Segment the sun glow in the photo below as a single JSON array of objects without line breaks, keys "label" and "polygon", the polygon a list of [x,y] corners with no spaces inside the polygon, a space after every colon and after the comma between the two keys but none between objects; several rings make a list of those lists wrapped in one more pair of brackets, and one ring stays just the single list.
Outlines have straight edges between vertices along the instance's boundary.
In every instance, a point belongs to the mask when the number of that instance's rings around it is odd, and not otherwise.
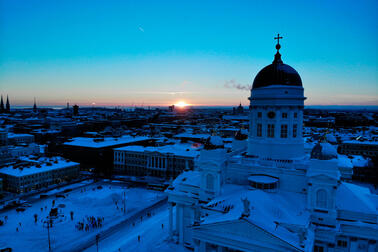
[{"label": "sun glow", "polygon": [[179,101],[175,104],[174,105],[180,108],[184,108],[188,106],[190,104],[188,104],[184,101]]}]

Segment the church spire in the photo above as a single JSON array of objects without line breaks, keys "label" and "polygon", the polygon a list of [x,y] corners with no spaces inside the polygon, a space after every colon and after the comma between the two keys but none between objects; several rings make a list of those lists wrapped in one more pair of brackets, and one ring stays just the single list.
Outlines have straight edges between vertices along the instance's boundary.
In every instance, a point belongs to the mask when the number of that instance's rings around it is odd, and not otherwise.
[{"label": "church spire", "polygon": [[1,94],[0,108],[0,114],[2,111],[3,113],[5,109],[4,106],[3,97]]},{"label": "church spire", "polygon": [[10,107],[9,98],[7,94],[6,107],[6,111],[9,112],[10,112]]},{"label": "church spire", "polygon": [[274,37],[275,41],[276,39],[277,41],[276,47],[277,51],[275,55],[275,60],[274,58],[273,64],[282,64],[283,62],[281,58],[281,53],[280,55],[279,51],[281,47],[280,42],[279,44],[279,40],[283,38],[278,32],[277,37]]},{"label": "church spire", "polygon": [[36,114],[37,110],[36,99],[34,96],[34,99],[33,112],[35,112]]}]

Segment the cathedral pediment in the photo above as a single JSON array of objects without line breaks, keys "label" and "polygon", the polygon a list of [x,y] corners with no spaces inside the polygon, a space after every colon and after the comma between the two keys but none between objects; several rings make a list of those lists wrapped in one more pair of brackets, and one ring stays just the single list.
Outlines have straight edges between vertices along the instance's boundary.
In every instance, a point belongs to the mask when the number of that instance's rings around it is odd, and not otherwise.
[{"label": "cathedral pediment", "polygon": [[277,234],[274,234],[255,224],[246,219],[237,219],[232,221],[227,221],[208,224],[203,224],[199,226],[195,226],[192,228],[193,234],[193,238],[201,240],[206,236],[206,240],[210,239],[218,243],[224,243],[225,246],[232,247],[243,250],[254,251],[268,250],[273,251],[305,251],[300,245],[299,239],[297,234],[293,233],[292,236],[287,236],[285,239],[278,234],[281,230],[277,230]]},{"label": "cathedral pediment", "polygon": [[332,173],[328,173],[323,171],[319,171],[309,170],[306,175],[308,178],[325,181],[333,180],[331,181],[338,180],[340,176],[340,174]]}]

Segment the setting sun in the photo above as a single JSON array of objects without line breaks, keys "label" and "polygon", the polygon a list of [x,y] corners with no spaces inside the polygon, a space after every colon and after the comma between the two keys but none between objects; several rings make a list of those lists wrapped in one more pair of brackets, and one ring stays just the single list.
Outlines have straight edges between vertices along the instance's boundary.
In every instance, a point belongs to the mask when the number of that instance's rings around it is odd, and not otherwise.
[{"label": "setting sun", "polygon": [[190,104],[188,104],[184,101],[180,101],[175,104],[174,105],[180,108],[183,108],[188,106]]}]

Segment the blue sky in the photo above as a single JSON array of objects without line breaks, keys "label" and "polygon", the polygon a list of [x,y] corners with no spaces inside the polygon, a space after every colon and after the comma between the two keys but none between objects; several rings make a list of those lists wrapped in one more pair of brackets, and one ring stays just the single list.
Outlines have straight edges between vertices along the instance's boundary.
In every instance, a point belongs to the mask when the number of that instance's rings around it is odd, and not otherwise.
[{"label": "blue sky", "polygon": [[273,60],[275,42],[273,38],[278,32],[283,36],[281,53],[284,62],[294,67],[301,75],[309,105],[321,104],[378,105],[378,1],[170,1],[104,1],[0,0],[0,93],[9,95],[13,104],[23,105],[32,104],[34,96],[41,105],[63,105],[67,102],[88,105],[94,103],[98,105],[167,105],[182,100],[195,105],[221,105],[248,104],[249,91],[229,88],[224,84],[232,81],[246,86],[251,84],[258,71]]}]

